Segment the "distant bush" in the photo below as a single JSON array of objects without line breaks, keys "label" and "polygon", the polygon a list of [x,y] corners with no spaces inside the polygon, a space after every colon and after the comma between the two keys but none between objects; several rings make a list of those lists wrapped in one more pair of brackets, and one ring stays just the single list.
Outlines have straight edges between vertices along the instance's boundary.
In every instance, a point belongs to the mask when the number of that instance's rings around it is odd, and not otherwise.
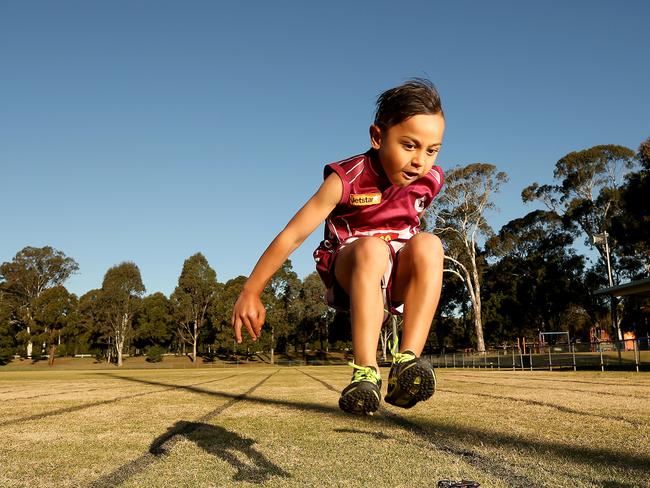
[{"label": "distant bush", "polygon": [[33,353],[32,351],[31,359],[34,363],[39,361],[43,359],[42,353],[34,351]]},{"label": "distant bush", "polygon": [[166,352],[166,348],[159,346],[155,345],[150,347],[147,351],[147,356],[146,361],[152,363],[162,362],[163,356]]},{"label": "distant bush", "polygon": [[7,364],[12,361],[15,352],[13,348],[0,348],[0,365],[4,365]]},{"label": "distant bush", "polygon": [[352,342],[350,341],[342,341],[338,340],[340,341],[336,341],[333,347],[334,350],[343,351],[348,351],[352,349]]},{"label": "distant bush", "polygon": [[216,352],[206,352],[201,355],[203,359],[204,362],[213,363],[217,359],[217,355]]}]

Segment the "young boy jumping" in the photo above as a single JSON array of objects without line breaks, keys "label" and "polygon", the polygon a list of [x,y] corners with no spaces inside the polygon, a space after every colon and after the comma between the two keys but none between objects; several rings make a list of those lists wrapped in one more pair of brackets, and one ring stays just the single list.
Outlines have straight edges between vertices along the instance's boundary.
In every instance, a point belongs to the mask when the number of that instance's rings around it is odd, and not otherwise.
[{"label": "young boy jumping", "polygon": [[323,184],[271,243],[258,261],[235,304],[232,316],[232,324],[237,342],[242,340],[242,326],[255,341],[260,336],[266,313],[259,296],[275,272],[316,227],[325,221],[325,237],[314,253],[317,270],[327,288],[327,301],[330,306],[350,309],[354,357],[352,382],[342,392],[338,405],[346,412],[369,414],[379,409],[381,381],[377,360],[377,348],[385,311],[403,314],[403,329],[400,347],[394,347],[386,402],[406,409],[432,396],[435,390],[435,374],[429,362],[420,358],[438,302],[442,285],[443,249],[439,237],[420,231],[420,217],[443,185],[443,172],[434,164],[442,143],[445,121],[439,96],[434,86],[427,80],[413,79],[378,96],[374,123],[369,127],[371,148],[365,153],[325,166]]}]

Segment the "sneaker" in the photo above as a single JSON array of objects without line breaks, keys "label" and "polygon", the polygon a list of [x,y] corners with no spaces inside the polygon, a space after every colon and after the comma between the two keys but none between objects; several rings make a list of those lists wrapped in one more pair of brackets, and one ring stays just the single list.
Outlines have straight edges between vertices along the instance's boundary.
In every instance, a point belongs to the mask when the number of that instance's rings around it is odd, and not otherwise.
[{"label": "sneaker", "polygon": [[403,408],[410,408],[420,401],[427,400],[435,393],[436,381],[435,373],[429,361],[423,358],[419,358],[411,351],[406,351],[402,353],[397,352],[397,341],[395,340],[391,349],[393,363],[390,370],[387,394],[384,399],[388,403]]},{"label": "sneaker", "polygon": [[349,363],[355,370],[353,373],[351,382],[342,392],[339,401],[339,406],[344,412],[359,414],[371,414],[377,410],[379,406],[381,395],[381,379],[377,370],[371,366],[365,367],[359,366],[353,363]]}]

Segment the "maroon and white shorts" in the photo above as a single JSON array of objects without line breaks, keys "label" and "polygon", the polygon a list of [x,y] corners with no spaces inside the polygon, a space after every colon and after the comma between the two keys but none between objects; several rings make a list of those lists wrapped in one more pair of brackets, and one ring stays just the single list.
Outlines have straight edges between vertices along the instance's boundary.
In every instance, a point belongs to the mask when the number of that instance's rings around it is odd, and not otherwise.
[{"label": "maroon and white shorts", "polygon": [[[346,311],[350,309],[350,300],[348,295],[335,278],[334,265],[339,252],[359,237],[351,237],[336,247],[326,240],[321,242],[320,246],[313,253],[317,271],[327,289],[325,298],[328,305],[334,309]],[[397,255],[407,242],[400,240],[385,241],[390,253],[389,261],[381,281],[381,285],[385,309],[392,314],[403,314],[403,302],[393,302],[391,295],[391,290],[396,269],[395,263]]]}]

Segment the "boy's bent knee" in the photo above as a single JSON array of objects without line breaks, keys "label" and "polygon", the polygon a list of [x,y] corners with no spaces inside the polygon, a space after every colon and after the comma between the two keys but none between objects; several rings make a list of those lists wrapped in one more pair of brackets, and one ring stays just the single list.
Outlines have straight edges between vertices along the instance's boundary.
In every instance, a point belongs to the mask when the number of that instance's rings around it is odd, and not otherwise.
[{"label": "boy's bent knee", "polygon": [[382,275],[390,258],[390,251],[385,241],[375,237],[364,237],[358,239],[350,245],[350,249],[351,265],[352,269],[358,271],[367,272],[375,270]]},{"label": "boy's bent knee", "polygon": [[415,262],[420,262],[439,263],[444,257],[444,250],[441,241],[438,236],[423,232],[418,234],[409,240],[408,243],[409,252]]},{"label": "boy's bent knee", "polygon": [[362,276],[366,279],[376,278],[378,284],[383,275],[390,259],[390,251],[386,242],[376,237],[362,237],[349,244],[342,251],[336,261],[335,268],[335,275],[337,280],[344,290],[349,293],[350,281],[353,276]]},{"label": "boy's bent knee", "polygon": [[390,257],[390,251],[386,242],[376,237],[361,237],[351,245],[355,246],[353,250],[355,264],[373,264],[379,267],[385,267]]}]

